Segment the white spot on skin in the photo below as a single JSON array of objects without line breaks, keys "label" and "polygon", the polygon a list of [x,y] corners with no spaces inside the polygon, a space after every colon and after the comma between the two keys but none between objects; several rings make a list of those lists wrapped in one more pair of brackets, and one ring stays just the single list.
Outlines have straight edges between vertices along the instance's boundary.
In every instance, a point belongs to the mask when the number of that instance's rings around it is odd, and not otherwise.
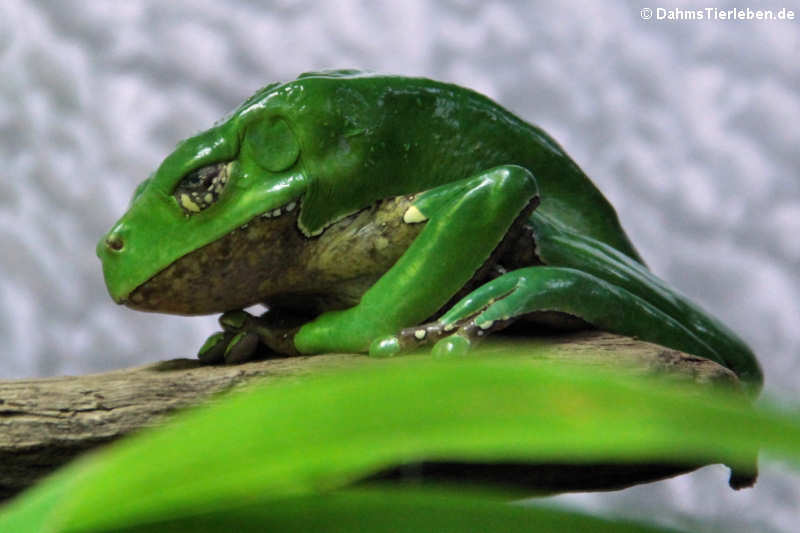
[{"label": "white spot on skin", "polygon": [[183,208],[189,211],[195,212],[199,212],[200,210],[199,206],[194,202],[191,199],[188,194],[181,194],[181,204]]},{"label": "white spot on skin", "polygon": [[494,321],[487,321],[480,324],[479,323],[479,327],[483,330],[486,330],[490,328],[491,328],[494,323]]},{"label": "white spot on skin", "polygon": [[261,214],[262,217],[267,218],[279,217],[283,213],[288,213],[294,210],[297,206],[297,201],[292,201],[285,205],[286,206],[279,207],[273,210],[265,212]]},{"label": "white spot on skin", "polygon": [[444,331],[451,331],[455,329],[455,325],[452,323],[448,324],[446,324],[443,328]]},{"label": "white spot on skin", "polygon": [[207,193],[204,197],[204,202],[208,204],[212,203],[213,199],[213,195],[211,193]]},{"label": "white spot on skin", "polygon": [[414,332],[414,337],[419,340],[423,340],[424,339],[426,335],[426,331],[423,329],[419,329]]},{"label": "white spot on skin", "polygon": [[423,222],[427,220],[427,218],[417,207],[412,205],[406,211],[403,217],[403,221],[408,224],[418,223]]}]

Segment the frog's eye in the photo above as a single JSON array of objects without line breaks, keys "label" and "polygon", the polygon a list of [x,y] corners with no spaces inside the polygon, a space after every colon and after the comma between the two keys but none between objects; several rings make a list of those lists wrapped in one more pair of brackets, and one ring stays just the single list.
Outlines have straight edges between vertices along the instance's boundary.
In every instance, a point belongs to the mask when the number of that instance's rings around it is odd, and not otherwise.
[{"label": "frog's eye", "polygon": [[183,177],[174,190],[173,195],[186,214],[192,214],[202,211],[215,203],[228,181],[228,163],[218,163],[196,169]]}]

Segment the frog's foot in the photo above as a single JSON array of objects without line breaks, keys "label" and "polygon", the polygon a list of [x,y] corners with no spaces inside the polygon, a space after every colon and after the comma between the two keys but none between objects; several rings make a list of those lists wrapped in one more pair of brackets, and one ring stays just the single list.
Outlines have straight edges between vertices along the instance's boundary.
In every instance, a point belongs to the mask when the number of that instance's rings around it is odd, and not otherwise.
[{"label": "frog's foot", "polygon": [[240,364],[257,358],[267,353],[285,355],[298,355],[293,343],[293,338],[303,321],[284,312],[278,313],[267,312],[260,316],[255,316],[242,310],[225,312],[219,320],[223,330],[209,337],[199,351],[198,358],[205,364]]},{"label": "frog's foot", "polygon": [[476,342],[490,333],[505,328],[517,319],[526,319],[543,311],[564,313],[605,331],[630,336],[718,361],[718,355],[699,338],[676,320],[645,300],[620,287],[584,272],[568,268],[540,266],[514,270],[483,285],[459,301],[435,322],[403,330],[399,334],[378,339],[370,346],[370,355],[389,356],[414,347],[435,342],[433,355],[457,355],[466,353]]},{"label": "frog's foot", "polygon": [[503,329],[515,321],[514,317],[504,320],[499,320],[478,324],[475,319],[479,313],[475,313],[468,317],[445,323],[440,321],[431,322],[412,327],[402,329],[398,334],[379,338],[371,344],[369,354],[373,357],[389,357],[414,350],[423,346],[433,344],[432,356],[437,357],[460,356],[466,354],[482,339],[492,333]]}]

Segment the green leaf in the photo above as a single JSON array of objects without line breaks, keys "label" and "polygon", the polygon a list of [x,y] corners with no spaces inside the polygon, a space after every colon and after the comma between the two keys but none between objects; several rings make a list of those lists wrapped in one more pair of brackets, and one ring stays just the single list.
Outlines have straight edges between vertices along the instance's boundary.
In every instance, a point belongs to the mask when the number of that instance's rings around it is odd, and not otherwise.
[{"label": "green leaf", "polygon": [[232,531],[237,533],[290,532],[319,533],[368,531],[372,533],[428,532],[435,533],[461,533],[473,531],[500,531],[507,533],[553,532],[576,531],[592,533],[667,533],[666,529],[637,525],[630,522],[603,520],[578,513],[540,507],[505,504],[471,494],[467,496],[452,491],[428,490],[360,488],[309,496],[273,500],[257,505],[206,512],[198,511],[195,515],[142,524],[118,530],[114,533],[226,533]]},{"label": "green leaf", "polygon": [[800,416],[766,408],[753,409],[738,396],[720,391],[710,394],[647,380],[623,379],[590,369],[542,367],[520,358],[474,358],[443,363],[408,358],[288,383],[275,383],[232,395],[218,404],[184,414],[165,427],[126,439],[57,473],[8,506],[0,518],[0,531],[29,532],[97,532],[193,516],[201,509],[209,514],[233,508],[305,497],[311,503],[326,493],[393,465],[424,460],[564,462],[607,461],[638,461],[691,463],[720,462],[748,469],[759,446],[789,460],[800,461]]}]

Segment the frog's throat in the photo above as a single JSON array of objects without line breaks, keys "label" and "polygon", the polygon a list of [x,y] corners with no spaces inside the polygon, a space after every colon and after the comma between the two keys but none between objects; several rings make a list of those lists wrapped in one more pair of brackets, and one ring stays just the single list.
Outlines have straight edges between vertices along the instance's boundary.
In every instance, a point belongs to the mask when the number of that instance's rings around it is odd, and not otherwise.
[{"label": "frog's throat", "polygon": [[[256,290],[267,279],[267,284],[272,288],[281,284],[278,274],[283,270],[286,258],[296,256],[305,244],[306,239],[297,228],[298,200],[293,200],[282,206],[262,213],[222,237],[179,258],[133,290],[128,297],[120,303],[137,310],[189,315],[206,314],[241,308],[260,303],[262,291]],[[266,241],[272,244],[268,247],[262,246]]]},{"label": "frog's throat", "polygon": [[257,216],[219,239],[181,257],[134,290],[125,304],[135,309],[180,314],[207,314],[243,308],[257,303],[271,303],[313,313],[354,306],[366,290],[392,266],[422,230],[424,223],[409,224],[404,221],[404,215],[413,201],[412,197],[400,196],[379,201],[328,226],[321,235],[309,238],[297,227],[298,208],[290,208],[291,203]]}]

